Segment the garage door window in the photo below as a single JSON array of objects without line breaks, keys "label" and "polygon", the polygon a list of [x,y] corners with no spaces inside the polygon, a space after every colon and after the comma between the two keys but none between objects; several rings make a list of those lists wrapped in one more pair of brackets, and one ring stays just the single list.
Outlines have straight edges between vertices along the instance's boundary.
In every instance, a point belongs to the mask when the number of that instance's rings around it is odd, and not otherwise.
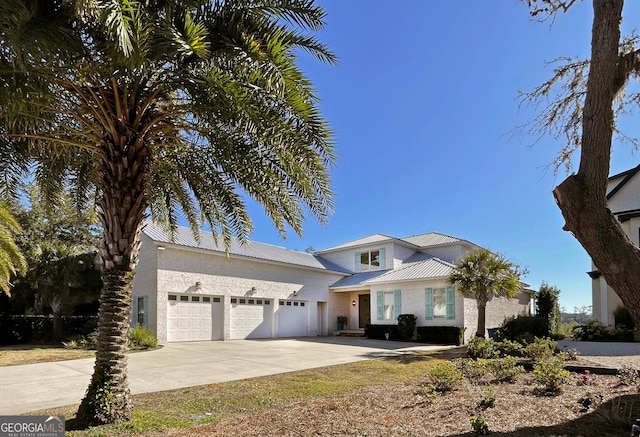
[{"label": "garage door window", "polygon": [[180,297],[180,301],[189,301],[189,296],[183,295],[181,296]]}]

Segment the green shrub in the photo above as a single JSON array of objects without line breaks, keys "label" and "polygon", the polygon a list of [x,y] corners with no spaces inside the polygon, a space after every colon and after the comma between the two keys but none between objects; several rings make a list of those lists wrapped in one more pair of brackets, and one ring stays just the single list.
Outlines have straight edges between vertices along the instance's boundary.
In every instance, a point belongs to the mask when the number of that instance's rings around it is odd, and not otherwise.
[{"label": "green shrub", "polygon": [[538,361],[542,360],[547,359],[553,356],[556,350],[557,342],[554,341],[548,338],[535,338],[533,342],[525,346],[523,352],[525,357],[532,359],[534,361]]},{"label": "green shrub", "polygon": [[475,384],[480,382],[484,379],[487,372],[486,361],[487,360],[481,359],[460,358],[452,361],[456,368],[462,372],[463,376],[471,382]]},{"label": "green shrub", "polygon": [[412,339],[414,334],[417,318],[414,314],[402,314],[398,316],[398,329],[401,339],[407,341]]},{"label": "green shrub", "polygon": [[506,318],[503,322],[499,329],[499,339],[518,340],[518,338],[524,335],[530,335],[534,337],[547,337],[549,334],[549,324],[546,318],[532,316],[534,317],[528,317]]},{"label": "green shrub", "polygon": [[399,340],[401,339],[397,325],[383,325],[365,324],[365,335],[370,339],[395,340]]},{"label": "green shrub", "polygon": [[465,328],[461,326],[422,326],[418,327],[417,326],[418,342],[450,345],[460,345],[464,343],[464,332]]},{"label": "green shrub", "polygon": [[613,312],[615,323],[615,328],[628,329],[632,330],[635,329],[635,324],[629,311],[626,307],[621,305],[617,307]]},{"label": "green shrub", "polygon": [[433,384],[436,391],[443,392],[450,391],[460,384],[463,379],[463,374],[453,363],[446,361],[447,362],[437,363],[431,368],[428,374],[430,379]]},{"label": "green shrub", "polygon": [[524,368],[517,364],[517,359],[510,356],[508,357],[491,359],[487,361],[487,366],[496,379],[501,382],[514,382],[518,377],[518,376],[524,372]]},{"label": "green shrub", "polygon": [[478,408],[480,408],[486,410],[486,409],[495,407],[495,403],[496,399],[494,393],[493,387],[489,386],[487,386],[482,398],[478,404]]},{"label": "green shrub", "polygon": [[524,349],[523,345],[517,342],[509,340],[502,340],[504,341],[499,341],[495,343],[495,347],[496,347],[500,356],[510,356],[519,357],[523,356],[523,349]]},{"label": "green shrub", "polygon": [[603,325],[598,321],[590,320],[586,324],[575,327],[573,331],[573,339],[583,341],[620,341],[629,342],[634,340],[633,335],[634,330],[621,326],[615,329],[613,329]]},{"label": "green shrub", "polygon": [[154,333],[148,329],[140,325],[136,325],[129,329],[129,348],[139,350],[153,349],[157,347],[157,339]]},{"label": "green shrub", "polygon": [[478,416],[470,416],[470,421],[472,429],[475,434],[488,435],[490,432],[487,420],[485,418]]},{"label": "green shrub", "polygon": [[537,362],[534,366],[534,382],[537,384],[542,385],[547,392],[557,392],[560,388],[570,377],[570,372],[564,369],[564,360],[557,357],[553,357]]},{"label": "green shrub", "polygon": [[90,333],[86,335],[75,336],[67,342],[63,342],[64,348],[75,349],[95,350],[97,347],[98,332],[96,327],[96,329]]},{"label": "green shrub", "polygon": [[495,341],[491,339],[487,339],[480,337],[474,336],[468,344],[467,353],[470,358],[495,358],[498,354]]}]

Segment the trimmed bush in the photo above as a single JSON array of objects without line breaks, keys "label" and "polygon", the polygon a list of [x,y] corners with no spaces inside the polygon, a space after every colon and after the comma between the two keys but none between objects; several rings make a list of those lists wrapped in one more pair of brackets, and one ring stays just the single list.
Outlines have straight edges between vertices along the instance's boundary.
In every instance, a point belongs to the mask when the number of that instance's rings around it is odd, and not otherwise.
[{"label": "trimmed bush", "polygon": [[561,386],[570,378],[570,372],[564,369],[564,362],[563,358],[553,357],[539,362],[534,365],[535,383],[543,386],[545,391],[550,392],[555,392],[559,391]]},{"label": "trimmed bush", "polygon": [[451,391],[463,381],[463,373],[452,363],[448,361],[445,361],[434,365],[430,370],[428,374],[429,377],[434,386],[434,390],[441,392]]},{"label": "trimmed bush", "polygon": [[423,343],[427,343],[447,345],[460,345],[464,343],[464,327],[460,326],[422,326],[417,327],[418,341]]},{"label": "trimmed bush", "polygon": [[398,316],[398,329],[401,339],[407,341],[412,339],[414,334],[417,318],[414,314],[402,314]]},{"label": "trimmed bush", "polygon": [[516,318],[507,318],[500,327],[498,335],[500,339],[506,339],[516,341],[520,338],[525,337],[538,337],[543,338],[549,336],[549,326],[547,318],[537,317],[518,317]]},{"label": "trimmed bush", "polygon": [[496,379],[501,382],[514,382],[518,377],[518,376],[524,372],[524,368],[516,363],[519,361],[514,357],[508,356],[510,357],[492,359],[487,361],[487,366]]},{"label": "trimmed bush", "polygon": [[397,325],[381,325],[367,324],[365,327],[365,335],[370,339],[386,339],[385,334],[389,334],[388,340],[401,340],[400,334]]},{"label": "trimmed bush", "polygon": [[496,342],[493,340],[475,336],[471,340],[467,348],[467,353],[470,358],[475,358],[488,359],[492,358],[497,357],[498,353],[496,346]]}]

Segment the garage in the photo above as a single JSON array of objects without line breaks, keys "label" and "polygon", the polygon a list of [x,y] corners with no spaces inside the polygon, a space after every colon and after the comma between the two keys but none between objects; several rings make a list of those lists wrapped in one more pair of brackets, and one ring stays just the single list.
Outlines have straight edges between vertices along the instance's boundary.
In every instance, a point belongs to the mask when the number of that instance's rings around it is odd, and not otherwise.
[{"label": "garage", "polygon": [[307,302],[301,301],[283,300],[279,300],[278,311],[277,309],[278,329],[278,337],[287,337],[308,336],[308,307]]},{"label": "garage", "polygon": [[222,340],[223,336],[223,310],[221,298],[213,296],[168,294],[167,323],[167,342],[192,341]]},{"label": "garage", "polygon": [[271,338],[273,329],[273,301],[269,299],[245,298],[231,297],[230,320],[230,339],[259,338]]}]

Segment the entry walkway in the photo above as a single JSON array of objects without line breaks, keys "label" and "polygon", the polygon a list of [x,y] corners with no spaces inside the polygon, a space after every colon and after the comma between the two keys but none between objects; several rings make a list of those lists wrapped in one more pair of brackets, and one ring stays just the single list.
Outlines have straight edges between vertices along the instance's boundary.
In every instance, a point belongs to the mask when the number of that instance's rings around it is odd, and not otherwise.
[{"label": "entry walkway", "polygon": [[[306,337],[304,338],[171,343],[159,350],[128,354],[128,363],[130,387],[133,394],[160,391],[262,376],[378,358],[403,355],[418,351],[447,349],[451,346],[437,346],[358,338],[330,337]],[[22,414],[38,410],[80,402],[88,386],[93,369],[94,359],[77,360],[4,367],[0,367],[0,415]]]}]

